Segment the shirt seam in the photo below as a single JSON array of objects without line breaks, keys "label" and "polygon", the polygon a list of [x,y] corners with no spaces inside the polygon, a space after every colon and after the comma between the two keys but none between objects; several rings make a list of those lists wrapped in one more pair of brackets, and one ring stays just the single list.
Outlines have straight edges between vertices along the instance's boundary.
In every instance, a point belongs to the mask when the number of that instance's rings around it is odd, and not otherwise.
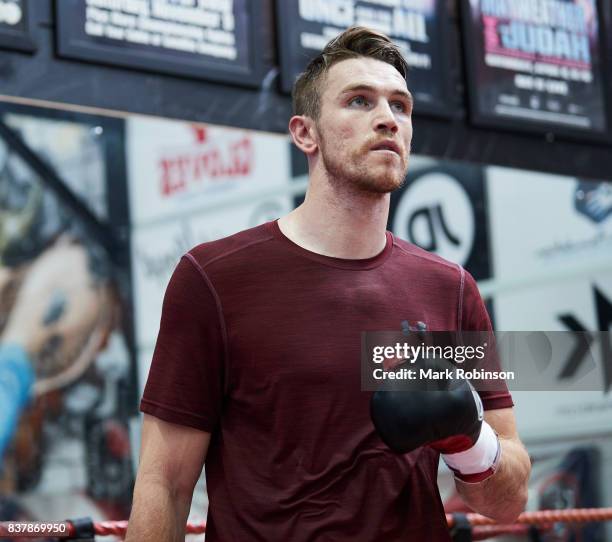
[{"label": "shirt seam", "polygon": [[463,303],[464,294],[465,278],[465,271],[462,266],[458,265],[459,270],[460,274],[459,295],[458,302],[458,311],[457,318],[458,330],[461,331],[463,322],[462,323]]},{"label": "shirt seam", "polygon": [[202,267],[191,253],[187,253],[183,256],[193,265],[200,275],[214,298],[220,325],[224,351],[224,394],[226,394],[229,388],[229,367],[230,363],[229,354],[229,343],[226,323],[222,305],[220,298],[210,279]]},{"label": "shirt seam", "polygon": [[[389,254],[383,254],[381,253],[374,257],[376,261],[365,264],[360,263],[360,259],[348,260],[345,264],[326,261],[325,258],[332,258],[334,257],[313,253],[310,255],[304,254],[304,249],[298,245],[295,247],[290,245],[286,247],[294,254],[301,259],[334,269],[339,269],[347,271],[368,271],[376,269],[383,265],[390,257],[394,245],[392,242],[388,249]],[[388,250],[386,244],[384,251]]]},{"label": "shirt seam", "polygon": [[[383,251],[376,255],[370,258],[358,259],[344,259],[317,253],[304,248],[297,244],[281,232],[277,223],[272,234],[272,239],[281,242],[282,246],[301,259],[334,269],[341,269],[347,271],[369,271],[377,268],[383,265],[391,257],[395,241],[392,232],[385,231],[386,242]],[[374,260],[367,263],[363,263],[368,260]],[[328,260],[340,260],[338,262]]]},{"label": "shirt seam", "polygon": [[270,241],[274,241],[275,239],[272,235],[264,239],[257,239],[228,251],[218,255],[206,262],[203,268],[195,259],[192,254],[188,253],[185,256],[189,256],[193,264],[199,269],[201,273],[205,275],[204,267],[207,267],[219,260],[230,256],[239,251],[244,250],[254,245]]},{"label": "shirt seam", "polygon": [[441,265],[455,269],[457,265],[452,263],[429,258],[423,255],[410,252],[403,247],[403,246],[396,242],[394,237],[393,245],[404,254],[411,257],[414,257],[431,262],[432,260],[436,262]]}]

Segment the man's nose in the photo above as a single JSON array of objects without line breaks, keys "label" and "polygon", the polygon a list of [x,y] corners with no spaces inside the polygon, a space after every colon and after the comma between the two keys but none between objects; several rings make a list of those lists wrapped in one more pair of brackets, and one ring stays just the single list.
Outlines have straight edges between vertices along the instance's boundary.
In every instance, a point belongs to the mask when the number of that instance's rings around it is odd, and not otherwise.
[{"label": "man's nose", "polygon": [[376,109],[375,126],[377,131],[389,131],[393,133],[397,132],[399,128],[394,114],[388,102],[382,101]]}]

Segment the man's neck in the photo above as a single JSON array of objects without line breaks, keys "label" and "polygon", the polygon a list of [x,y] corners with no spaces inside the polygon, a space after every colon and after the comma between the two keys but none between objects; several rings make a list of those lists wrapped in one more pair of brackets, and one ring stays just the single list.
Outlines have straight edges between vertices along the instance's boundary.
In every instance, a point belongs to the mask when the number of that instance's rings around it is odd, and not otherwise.
[{"label": "man's neck", "polygon": [[390,196],[386,194],[367,193],[339,183],[331,182],[327,179],[311,178],[309,187],[304,203],[279,220],[279,228],[291,241],[306,249],[316,253],[328,256],[347,259],[363,259],[373,257],[382,252],[386,243],[385,231],[388,217]]}]

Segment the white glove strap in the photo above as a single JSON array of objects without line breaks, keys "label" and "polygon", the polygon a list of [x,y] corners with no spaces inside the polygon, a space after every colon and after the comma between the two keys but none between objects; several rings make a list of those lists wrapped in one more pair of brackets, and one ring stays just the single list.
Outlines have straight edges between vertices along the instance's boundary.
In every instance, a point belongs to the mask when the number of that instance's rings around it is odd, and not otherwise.
[{"label": "white glove strap", "polygon": [[487,422],[483,421],[479,437],[475,444],[469,449],[462,452],[451,454],[442,454],[442,458],[451,469],[462,474],[476,474],[485,472],[495,465],[499,455],[501,448],[497,435]]}]

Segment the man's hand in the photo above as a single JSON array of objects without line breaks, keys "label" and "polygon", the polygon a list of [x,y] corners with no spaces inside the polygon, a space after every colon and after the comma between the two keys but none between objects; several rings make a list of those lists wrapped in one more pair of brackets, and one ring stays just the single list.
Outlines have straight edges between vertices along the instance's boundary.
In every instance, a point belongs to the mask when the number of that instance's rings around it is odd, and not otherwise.
[{"label": "man's hand", "polygon": [[146,540],[150,542],[176,542],[185,540],[185,529],[194,487],[201,473],[210,440],[210,433],[187,427],[166,422],[153,416],[145,414],[142,433],[140,462],[134,492],[133,504],[128,527],[126,542],[133,542]]},{"label": "man's hand", "polygon": [[531,470],[531,460],[517,433],[514,415],[511,408],[505,408],[485,411],[485,420],[498,433],[502,449],[501,460],[495,474],[483,482],[474,484],[465,483],[456,479],[456,487],[464,502],[477,512],[490,517],[501,523],[512,523],[525,508],[528,494],[528,482]]},{"label": "man's hand", "polygon": [[482,405],[478,396],[469,383],[453,381],[452,389],[443,381],[439,381],[437,390],[380,390],[373,395],[371,405],[372,420],[381,438],[390,448],[398,453],[406,453],[421,446],[428,445],[440,451],[444,460],[455,473],[457,488],[464,501],[476,511],[500,521],[512,522],[525,507],[527,496],[527,487],[530,471],[530,460],[517,434],[512,409],[488,410],[483,416]]},{"label": "man's hand", "polygon": [[495,432],[483,419],[483,407],[480,398],[469,382],[465,380],[444,380],[437,381],[437,389],[433,390],[423,389],[427,383],[409,390],[397,389],[379,390],[373,395],[371,403],[371,418],[381,438],[396,453],[406,453],[426,444],[439,451],[447,464],[455,473],[458,478],[471,482],[479,482],[492,475],[499,459],[501,448]]}]

